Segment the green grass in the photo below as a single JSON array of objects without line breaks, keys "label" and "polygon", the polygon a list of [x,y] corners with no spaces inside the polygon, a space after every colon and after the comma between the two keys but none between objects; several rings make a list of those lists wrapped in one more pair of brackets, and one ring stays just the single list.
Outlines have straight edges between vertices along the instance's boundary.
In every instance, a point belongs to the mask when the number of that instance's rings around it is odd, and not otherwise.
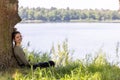
[{"label": "green grass", "polygon": [[4,78],[5,76],[6,80],[120,80],[120,68],[114,65],[111,65],[107,63],[106,64],[102,64],[98,66],[99,65],[94,63],[94,62],[88,65],[84,65],[81,61],[74,61],[76,62],[71,62],[71,63],[65,66],[58,67],[52,68],[54,67],[43,69],[38,68],[34,70],[30,69],[25,69],[27,68],[21,69],[17,69],[14,74],[13,74],[11,78],[10,76],[7,72],[1,80],[5,80]]},{"label": "green grass", "polygon": [[[100,51],[97,53],[95,54],[99,54],[96,57],[92,58],[89,56],[90,57],[83,59],[85,60],[77,60],[73,61],[71,57],[69,56],[71,52],[70,51],[68,48],[67,40],[61,45],[58,44],[57,49],[55,49],[53,45],[53,48],[52,46],[51,53],[46,53],[39,55],[37,54],[40,52],[34,52],[34,51],[28,54],[28,58],[31,62],[32,64],[33,62],[46,61],[52,59],[56,62],[56,66],[54,67],[47,68],[43,69],[38,68],[34,70],[33,70],[31,66],[31,69],[24,68],[20,69],[13,69],[15,70],[11,72],[9,71],[5,72],[1,72],[0,75],[0,80],[120,80],[120,68],[116,65],[118,64],[112,64],[108,62],[104,54],[104,52]],[[26,51],[27,53],[29,52],[27,51]]]}]

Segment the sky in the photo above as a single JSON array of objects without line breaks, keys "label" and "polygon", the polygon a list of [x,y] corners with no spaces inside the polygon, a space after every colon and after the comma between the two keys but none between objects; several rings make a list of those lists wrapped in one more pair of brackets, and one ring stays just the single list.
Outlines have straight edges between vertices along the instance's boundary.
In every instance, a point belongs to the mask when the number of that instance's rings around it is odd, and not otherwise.
[{"label": "sky", "polygon": [[53,7],[60,8],[65,8],[69,7],[71,9],[103,9],[118,10],[119,8],[119,4],[118,0],[19,0],[19,7],[23,6],[24,7],[30,7],[30,8],[34,7],[49,8]]}]

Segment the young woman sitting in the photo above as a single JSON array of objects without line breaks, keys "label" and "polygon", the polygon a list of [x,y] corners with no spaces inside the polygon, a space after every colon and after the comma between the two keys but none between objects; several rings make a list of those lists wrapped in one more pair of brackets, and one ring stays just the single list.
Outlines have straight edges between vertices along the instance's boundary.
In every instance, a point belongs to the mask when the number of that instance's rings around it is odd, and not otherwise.
[{"label": "young woman sitting", "polygon": [[[14,54],[19,66],[22,67],[29,67],[30,69],[31,66],[27,60],[25,56],[25,54],[21,46],[22,38],[21,33],[18,31],[14,31],[12,34],[12,39],[15,44],[13,48],[14,50]],[[46,62],[41,62],[34,64],[33,63],[33,68],[36,69],[38,67],[42,68],[46,68],[52,66],[53,66],[54,68],[55,64],[53,61],[50,61]]]}]

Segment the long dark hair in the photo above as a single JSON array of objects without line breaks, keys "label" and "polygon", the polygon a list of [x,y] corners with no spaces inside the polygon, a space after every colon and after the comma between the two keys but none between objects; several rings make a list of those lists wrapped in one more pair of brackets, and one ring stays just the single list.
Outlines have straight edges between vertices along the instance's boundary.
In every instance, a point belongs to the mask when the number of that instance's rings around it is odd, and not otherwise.
[{"label": "long dark hair", "polygon": [[[14,30],[12,33],[12,42],[15,38],[16,34],[22,34],[20,32],[15,29]],[[16,43],[15,44],[16,46]]]}]

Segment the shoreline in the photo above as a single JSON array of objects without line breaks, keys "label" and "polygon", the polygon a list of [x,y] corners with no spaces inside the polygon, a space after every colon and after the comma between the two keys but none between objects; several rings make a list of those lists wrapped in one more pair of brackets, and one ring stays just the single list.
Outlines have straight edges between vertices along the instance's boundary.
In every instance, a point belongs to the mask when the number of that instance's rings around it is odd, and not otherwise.
[{"label": "shoreline", "polygon": [[78,20],[70,21],[66,22],[68,21],[55,22],[47,22],[39,20],[23,20],[19,23],[120,23],[120,20],[112,20],[100,21],[90,21],[84,20],[80,21]]}]

